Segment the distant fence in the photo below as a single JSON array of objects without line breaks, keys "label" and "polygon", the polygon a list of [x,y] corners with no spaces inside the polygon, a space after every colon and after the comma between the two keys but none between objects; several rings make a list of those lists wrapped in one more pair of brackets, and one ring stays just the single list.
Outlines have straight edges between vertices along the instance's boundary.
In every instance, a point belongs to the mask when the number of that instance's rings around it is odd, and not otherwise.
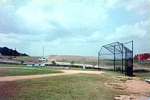
[{"label": "distant fence", "polygon": [[142,66],[147,67],[145,66],[150,66],[150,60],[134,60],[134,63],[140,64]]}]

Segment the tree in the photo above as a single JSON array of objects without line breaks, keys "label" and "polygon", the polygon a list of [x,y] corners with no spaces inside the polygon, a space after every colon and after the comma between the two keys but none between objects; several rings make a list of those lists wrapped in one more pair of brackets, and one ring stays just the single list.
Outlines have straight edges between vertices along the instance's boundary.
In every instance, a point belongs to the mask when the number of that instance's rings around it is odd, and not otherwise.
[{"label": "tree", "polygon": [[76,63],[72,60],[70,63],[72,66],[72,68],[74,63]]},{"label": "tree", "polygon": [[8,47],[0,47],[0,53],[5,56],[28,56],[28,55],[24,53],[25,54],[20,53],[16,50],[9,49]]}]

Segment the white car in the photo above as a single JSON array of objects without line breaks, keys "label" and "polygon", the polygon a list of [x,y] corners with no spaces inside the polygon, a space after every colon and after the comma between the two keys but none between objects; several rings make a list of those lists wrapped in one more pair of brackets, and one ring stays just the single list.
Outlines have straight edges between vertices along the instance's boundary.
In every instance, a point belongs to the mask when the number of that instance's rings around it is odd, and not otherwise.
[{"label": "white car", "polygon": [[150,79],[145,79],[146,82],[150,84]]}]

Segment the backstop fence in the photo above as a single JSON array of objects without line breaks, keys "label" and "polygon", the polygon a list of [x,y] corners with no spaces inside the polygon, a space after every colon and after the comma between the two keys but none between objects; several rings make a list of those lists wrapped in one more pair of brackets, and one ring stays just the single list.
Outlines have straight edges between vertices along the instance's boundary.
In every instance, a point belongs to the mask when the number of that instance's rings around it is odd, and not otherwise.
[{"label": "backstop fence", "polygon": [[115,72],[118,71],[124,73],[125,73],[125,75],[129,76],[133,76],[133,41],[129,41],[131,42],[122,43],[118,42],[110,43],[112,44],[103,45],[98,53],[98,68],[99,70],[102,69],[114,70]]}]

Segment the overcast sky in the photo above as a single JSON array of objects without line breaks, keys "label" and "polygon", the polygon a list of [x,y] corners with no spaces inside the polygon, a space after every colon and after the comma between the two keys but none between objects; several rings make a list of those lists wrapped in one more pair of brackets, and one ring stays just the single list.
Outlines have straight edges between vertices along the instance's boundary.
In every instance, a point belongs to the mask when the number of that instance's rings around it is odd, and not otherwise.
[{"label": "overcast sky", "polygon": [[0,47],[6,46],[13,49],[17,48],[18,51],[27,53],[32,56],[38,56],[42,55],[42,48],[44,44],[45,50],[45,55],[56,54],[73,55],[96,56],[101,46],[109,43],[117,41],[122,42],[134,41],[134,53],[150,52],[150,0],[0,0]]}]

